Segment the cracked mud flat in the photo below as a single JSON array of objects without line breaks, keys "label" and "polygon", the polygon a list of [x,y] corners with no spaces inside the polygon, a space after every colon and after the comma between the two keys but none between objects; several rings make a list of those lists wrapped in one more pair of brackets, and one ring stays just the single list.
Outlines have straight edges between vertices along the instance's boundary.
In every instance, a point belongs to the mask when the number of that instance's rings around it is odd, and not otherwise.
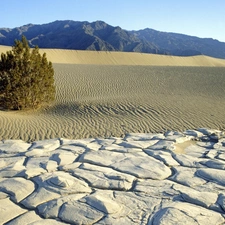
[{"label": "cracked mud flat", "polygon": [[148,133],[142,134],[138,133],[128,134],[123,138],[91,139],[72,140],[66,139],[52,139],[28,143],[21,140],[5,140],[0,143],[0,224],[14,225],[19,224],[108,224],[146,224],[150,225],[185,224],[225,224],[225,134],[221,131],[201,128],[197,130],[188,130],[184,132]]}]

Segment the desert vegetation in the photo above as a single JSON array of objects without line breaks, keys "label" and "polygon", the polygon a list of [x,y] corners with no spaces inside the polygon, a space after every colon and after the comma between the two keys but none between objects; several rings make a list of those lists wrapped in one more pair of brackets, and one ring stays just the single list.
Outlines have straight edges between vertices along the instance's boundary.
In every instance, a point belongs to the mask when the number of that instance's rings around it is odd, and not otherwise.
[{"label": "desert vegetation", "polygon": [[0,106],[5,109],[22,110],[22,109],[37,108],[41,106],[45,103],[48,103],[54,100],[55,96],[54,75],[54,70],[51,62],[48,61],[45,53],[41,55],[37,46],[31,50],[29,46],[28,41],[24,35],[21,40],[16,40],[14,45],[11,50],[1,54],[0,65]]}]

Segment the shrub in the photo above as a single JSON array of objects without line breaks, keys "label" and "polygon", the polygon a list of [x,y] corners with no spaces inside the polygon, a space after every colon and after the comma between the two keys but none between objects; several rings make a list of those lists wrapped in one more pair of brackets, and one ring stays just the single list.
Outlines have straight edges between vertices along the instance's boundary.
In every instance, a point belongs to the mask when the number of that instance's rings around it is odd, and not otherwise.
[{"label": "shrub", "polygon": [[54,100],[55,96],[54,76],[54,72],[53,68],[52,63],[47,61],[46,54],[45,52],[42,56],[39,52],[39,48],[37,46],[31,50],[28,43],[27,39],[23,36],[21,41],[17,40],[16,39],[15,44],[12,48],[12,51],[5,52],[7,54],[2,53],[0,61],[0,106],[6,109],[10,109],[19,110],[27,108],[37,108],[45,103],[48,103]]}]

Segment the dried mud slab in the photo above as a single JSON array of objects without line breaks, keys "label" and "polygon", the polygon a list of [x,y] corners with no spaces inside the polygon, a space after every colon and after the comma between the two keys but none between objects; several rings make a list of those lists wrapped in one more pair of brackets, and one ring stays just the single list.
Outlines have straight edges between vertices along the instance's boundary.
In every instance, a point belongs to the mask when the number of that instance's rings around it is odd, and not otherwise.
[{"label": "dried mud slab", "polygon": [[74,140],[61,138],[38,141],[28,144],[20,140],[5,141],[0,143],[0,224],[24,224],[28,221],[32,224],[139,224],[155,225],[178,224],[198,225],[213,224],[217,225],[225,223],[225,175],[224,171],[225,159],[221,156],[225,151],[225,133],[219,130],[202,128],[197,130],[188,130],[184,132],[173,131],[162,133],[131,133],[122,138],[118,137]]}]

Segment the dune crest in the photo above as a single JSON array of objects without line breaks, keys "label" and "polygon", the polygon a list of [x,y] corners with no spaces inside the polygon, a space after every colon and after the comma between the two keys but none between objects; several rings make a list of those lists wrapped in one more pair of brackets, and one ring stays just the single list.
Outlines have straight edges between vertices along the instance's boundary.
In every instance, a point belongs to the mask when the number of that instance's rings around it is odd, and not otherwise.
[{"label": "dune crest", "polygon": [[[164,66],[198,66],[221,67],[225,67],[225,59],[220,59],[214,58],[202,55],[198,56],[185,57],[173,56],[162,55],[142,53],[130,52],[119,52],[97,51],[68,50],[58,49],[40,49],[40,54],[46,52],[48,59],[54,63],[73,64],[83,64],[106,65],[141,65]],[[0,53],[5,52],[12,49],[8,46],[0,46]]]}]

